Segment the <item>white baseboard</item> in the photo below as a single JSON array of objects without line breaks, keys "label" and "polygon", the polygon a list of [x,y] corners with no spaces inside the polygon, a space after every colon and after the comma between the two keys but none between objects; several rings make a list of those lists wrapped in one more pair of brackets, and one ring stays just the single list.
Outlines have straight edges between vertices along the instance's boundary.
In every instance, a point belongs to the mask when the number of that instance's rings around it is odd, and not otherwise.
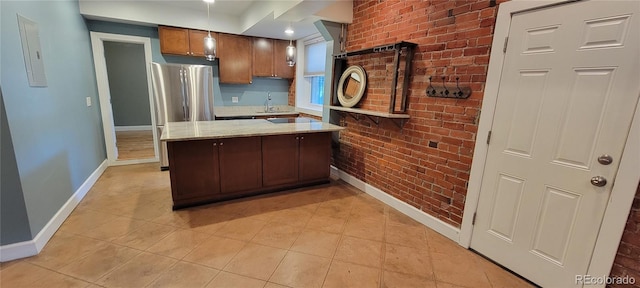
[{"label": "white baseboard", "polygon": [[331,165],[331,176],[340,179],[370,195],[395,209],[413,219],[432,229],[446,237],[457,243],[459,242],[459,237],[460,229],[453,226],[406,203],[361,180],[342,171]]},{"label": "white baseboard", "polygon": [[0,246],[0,262],[4,262],[16,259],[37,255],[44,247],[54,234],[92,187],[108,166],[107,160],[104,160],[76,191],[32,240],[6,245]]},{"label": "white baseboard", "polygon": [[22,258],[30,257],[39,253],[33,240],[28,240],[30,241],[26,241],[0,246],[0,262],[4,262]]},{"label": "white baseboard", "polygon": [[114,129],[119,132],[122,131],[151,131],[152,129],[152,125],[142,125],[138,126],[115,126]]}]

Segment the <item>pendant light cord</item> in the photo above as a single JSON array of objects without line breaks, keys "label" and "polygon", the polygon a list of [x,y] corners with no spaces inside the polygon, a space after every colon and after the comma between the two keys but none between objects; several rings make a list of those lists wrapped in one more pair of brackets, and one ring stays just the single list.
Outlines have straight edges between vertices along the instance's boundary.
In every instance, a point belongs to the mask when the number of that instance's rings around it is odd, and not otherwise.
[{"label": "pendant light cord", "polygon": [[210,31],[211,33],[210,26],[211,26],[210,23],[210,4],[211,3],[207,2],[207,19],[208,33],[209,37],[211,36]]}]

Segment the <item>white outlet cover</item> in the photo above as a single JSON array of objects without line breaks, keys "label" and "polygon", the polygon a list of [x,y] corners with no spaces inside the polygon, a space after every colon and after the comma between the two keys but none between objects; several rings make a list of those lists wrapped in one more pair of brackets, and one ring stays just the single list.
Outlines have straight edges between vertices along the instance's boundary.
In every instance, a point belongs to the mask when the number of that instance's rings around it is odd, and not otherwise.
[{"label": "white outlet cover", "polygon": [[90,107],[92,105],[92,101],[91,97],[86,97],[86,103],[87,107]]},{"label": "white outlet cover", "polygon": [[238,103],[239,101],[239,97],[232,97],[232,103]]}]

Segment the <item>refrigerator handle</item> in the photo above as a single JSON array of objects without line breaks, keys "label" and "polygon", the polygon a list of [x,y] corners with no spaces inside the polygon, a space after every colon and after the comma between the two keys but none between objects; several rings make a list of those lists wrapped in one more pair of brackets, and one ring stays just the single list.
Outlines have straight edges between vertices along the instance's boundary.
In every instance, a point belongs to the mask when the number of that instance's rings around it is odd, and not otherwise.
[{"label": "refrigerator handle", "polygon": [[182,68],[180,70],[181,94],[182,98],[183,117],[183,121],[187,121],[188,120],[187,109],[187,105],[186,103],[187,101],[186,96],[187,98],[186,91],[186,79],[185,75],[186,71]]}]

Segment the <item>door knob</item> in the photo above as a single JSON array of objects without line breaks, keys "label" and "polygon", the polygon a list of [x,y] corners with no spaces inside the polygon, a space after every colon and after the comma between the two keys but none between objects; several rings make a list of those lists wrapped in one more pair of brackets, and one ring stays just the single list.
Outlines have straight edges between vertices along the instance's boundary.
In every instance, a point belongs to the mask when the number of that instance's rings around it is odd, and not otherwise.
[{"label": "door knob", "polygon": [[613,161],[612,157],[609,155],[606,154],[599,156],[598,159],[597,159],[599,163],[603,165],[608,165],[612,163]]},{"label": "door knob", "polygon": [[601,176],[593,176],[590,181],[592,185],[599,187],[602,187],[606,185],[607,183],[607,179]]}]

